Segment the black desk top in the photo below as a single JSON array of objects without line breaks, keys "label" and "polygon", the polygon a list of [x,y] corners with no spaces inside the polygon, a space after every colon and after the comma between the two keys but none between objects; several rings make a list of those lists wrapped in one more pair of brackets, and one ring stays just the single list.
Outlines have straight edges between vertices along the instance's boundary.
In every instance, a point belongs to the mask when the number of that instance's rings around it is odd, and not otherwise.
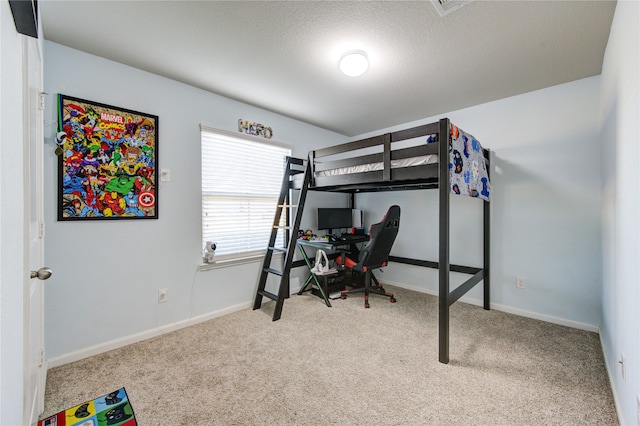
[{"label": "black desk top", "polygon": [[324,238],[320,238],[309,240],[299,238],[297,241],[298,244],[305,246],[323,248],[333,248],[347,245],[360,243],[369,241],[369,235],[358,235],[360,236],[351,237],[348,239],[343,240],[338,237],[335,241],[330,241]]}]

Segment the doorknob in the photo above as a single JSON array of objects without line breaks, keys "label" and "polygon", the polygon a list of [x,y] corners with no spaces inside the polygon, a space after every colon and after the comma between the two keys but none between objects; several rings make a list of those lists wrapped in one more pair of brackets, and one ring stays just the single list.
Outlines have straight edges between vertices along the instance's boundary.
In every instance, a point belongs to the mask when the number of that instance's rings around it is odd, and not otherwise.
[{"label": "doorknob", "polygon": [[30,277],[33,279],[33,278],[37,278],[41,280],[45,280],[49,278],[52,274],[52,270],[51,269],[47,267],[42,267],[44,268],[41,268],[37,271],[31,271]]}]

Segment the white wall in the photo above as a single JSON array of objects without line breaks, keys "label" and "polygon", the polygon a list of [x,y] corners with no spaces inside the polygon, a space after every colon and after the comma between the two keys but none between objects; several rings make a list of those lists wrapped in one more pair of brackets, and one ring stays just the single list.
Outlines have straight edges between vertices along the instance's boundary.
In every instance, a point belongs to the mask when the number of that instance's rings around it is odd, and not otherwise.
[{"label": "white wall", "polygon": [[24,220],[23,171],[23,153],[22,54],[22,36],[17,33],[8,1],[2,1],[0,5],[0,179],[0,386],[0,425],[16,425],[23,424],[23,395],[24,391],[23,378],[24,355],[23,336],[23,286],[25,270],[23,239]]},{"label": "white wall", "polygon": [[[491,181],[492,185],[491,220],[491,294],[493,308],[580,328],[595,331],[600,323],[601,272],[599,127],[598,121],[600,77],[593,77],[445,114],[456,125],[475,136],[485,147],[492,150]],[[402,207],[401,229],[392,254],[438,261],[437,191],[410,191],[360,195],[357,206],[372,214],[366,223],[377,220],[392,202]],[[452,195],[451,263],[482,267],[482,201]],[[437,271],[392,263],[383,274],[384,281],[433,293],[437,292]],[[478,285],[462,299],[474,303],[482,303],[482,286]],[[526,277],[526,289],[516,289],[516,276]],[[433,117],[409,124],[416,125],[437,120],[441,117]],[[467,277],[463,276],[452,277],[452,284]]]},{"label": "white wall", "polygon": [[[46,342],[48,355],[63,362],[101,350],[119,339],[132,340],[192,318],[249,306],[255,287],[260,263],[203,272],[196,270],[200,260],[199,122],[234,131],[238,117],[266,123],[274,128],[278,140],[295,144],[294,154],[303,155],[312,148],[342,141],[343,137],[265,111],[222,98],[179,83],[52,43],[45,43],[45,90],[51,95],[46,108],[46,142],[49,155],[45,162],[46,189],[47,261],[57,274],[48,281],[46,299]],[[598,139],[599,76],[447,114],[457,126],[475,135],[493,153],[492,252],[492,300],[495,308],[595,331],[600,322],[600,213]],[[56,162],[52,138],[56,111],[54,94],[60,93],[159,115],[159,166],[171,169],[172,182],[159,184],[160,218],[156,221],[56,222]],[[411,191],[360,195],[357,207],[364,209],[367,224],[377,220],[391,202],[403,206],[403,223],[393,254],[437,261],[437,208],[435,191]],[[482,257],[480,201],[453,196],[452,263],[480,266]],[[436,292],[436,271],[391,264],[382,280],[424,291]],[[315,193],[307,199],[306,222],[312,224],[313,207],[324,203],[328,195]],[[157,305],[157,290],[168,286],[170,303]],[[526,290],[515,289],[516,274],[527,278]],[[465,299],[474,302],[482,297],[476,288]],[[395,129],[437,120],[433,116]],[[293,289],[301,283],[294,278]]]},{"label": "white wall", "polygon": [[[341,142],[345,138],[265,111],[222,98],[179,83],[51,43],[45,43],[45,90],[51,95],[46,108],[47,140],[46,183],[47,261],[56,273],[47,283],[47,352],[58,364],[165,330],[174,324],[250,306],[255,288],[260,263],[201,272],[196,269],[200,261],[199,122],[233,131],[238,117],[266,123],[274,128],[278,140],[295,144],[294,155],[304,155],[310,148]],[[602,261],[600,167],[600,106],[601,77],[594,77],[442,115],[477,137],[492,153],[492,303],[494,308],[594,331],[601,325]],[[56,109],[53,95],[57,92],[160,115],[159,167],[171,169],[172,182],[160,184],[160,218],[156,221],[92,222],[56,222],[56,164],[52,139]],[[411,191],[360,195],[357,200],[368,224],[378,219],[392,202],[403,206],[402,227],[393,254],[437,260],[437,208],[435,191]],[[452,197],[452,262],[481,266],[480,201],[459,197]],[[437,290],[436,272],[392,263],[381,278],[385,281],[431,293]],[[340,204],[324,194],[309,196],[306,223],[312,223],[313,207],[326,203]],[[157,288],[169,287],[170,303],[157,305]],[[393,130],[432,121],[441,117],[433,117],[383,130]],[[527,289],[515,288],[516,274],[527,278]],[[464,300],[477,303],[482,294],[476,288]],[[614,331],[613,318],[605,312],[604,326]],[[618,307],[614,304],[604,309],[612,313]],[[637,335],[634,348],[627,351],[637,355]],[[604,299],[613,297],[605,287]],[[603,174],[612,169],[605,163]],[[605,248],[610,238],[605,232]]]},{"label": "white wall", "polygon": [[[638,164],[640,157],[640,130],[638,121],[640,116],[640,69],[639,65],[640,47],[640,3],[633,1],[618,1],[604,60],[601,111],[602,132],[601,141],[602,148],[603,248],[603,289],[602,293],[603,321],[601,327],[601,336],[608,369],[618,409],[620,423],[625,425],[638,424],[638,409],[636,399],[640,392],[640,290],[639,285],[640,265],[640,198],[638,190],[640,175]],[[626,358],[626,377],[622,376],[621,366],[618,362],[623,352]]]},{"label": "white wall", "polygon": [[[44,89],[49,93],[45,111],[45,187],[46,255],[48,264],[55,272],[46,287],[46,349],[53,366],[169,329],[175,325],[250,306],[256,288],[260,262],[206,271],[197,270],[201,260],[200,123],[231,131],[237,131],[237,120],[241,118],[263,123],[273,128],[275,140],[293,145],[293,155],[305,156],[311,148],[343,142],[345,137],[263,110],[240,103],[164,78],[53,43],[45,42]],[[171,170],[171,182],[159,182],[159,220],[121,221],[60,222],[56,221],[57,167],[53,139],[57,109],[55,97],[58,93],[157,115],[159,119],[158,166]],[[169,303],[157,304],[157,293],[159,288],[168,288]],[[311,213],[315,203],[323,202],[321,197],[307,204]],[[300,287],[299,277],[293,277],[292,288]]]}]

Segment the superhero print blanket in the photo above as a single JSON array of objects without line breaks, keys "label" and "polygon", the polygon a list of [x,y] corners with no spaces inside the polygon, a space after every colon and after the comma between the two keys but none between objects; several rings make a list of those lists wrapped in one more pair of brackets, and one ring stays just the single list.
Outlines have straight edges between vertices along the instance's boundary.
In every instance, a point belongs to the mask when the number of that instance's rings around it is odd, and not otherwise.
[{"label": "superhero print blanket", "polygon": [[483,153],[483,148],[473,135],[465,132],[451,124],[450,130],[449,149],[450,186],[452,193],[480,198],[486,201],[490,200],[490,185],[488,172]]}]

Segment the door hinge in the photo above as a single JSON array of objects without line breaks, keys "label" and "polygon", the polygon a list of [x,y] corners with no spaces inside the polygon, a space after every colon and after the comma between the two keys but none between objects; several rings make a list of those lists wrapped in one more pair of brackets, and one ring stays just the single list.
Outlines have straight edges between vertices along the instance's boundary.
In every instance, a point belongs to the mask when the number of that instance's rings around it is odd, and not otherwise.
[{"label": "door hinge", "polygon": [[45,224],[42,220],[39,224],[38,234],[38,238],[43,239],[45,235]]},{"label": "door hinge", "polygon": [[47,94],[46,92],[43,92],[39,93],[39,101],[38,106],[39,110],[44,110],[45,108],[45,97]]},{"label": "door hinge", "polygon": [[45,362],[45,352],[46,351],[42,350],[40,352],[40,362],[39,366],[43,366]]}]

